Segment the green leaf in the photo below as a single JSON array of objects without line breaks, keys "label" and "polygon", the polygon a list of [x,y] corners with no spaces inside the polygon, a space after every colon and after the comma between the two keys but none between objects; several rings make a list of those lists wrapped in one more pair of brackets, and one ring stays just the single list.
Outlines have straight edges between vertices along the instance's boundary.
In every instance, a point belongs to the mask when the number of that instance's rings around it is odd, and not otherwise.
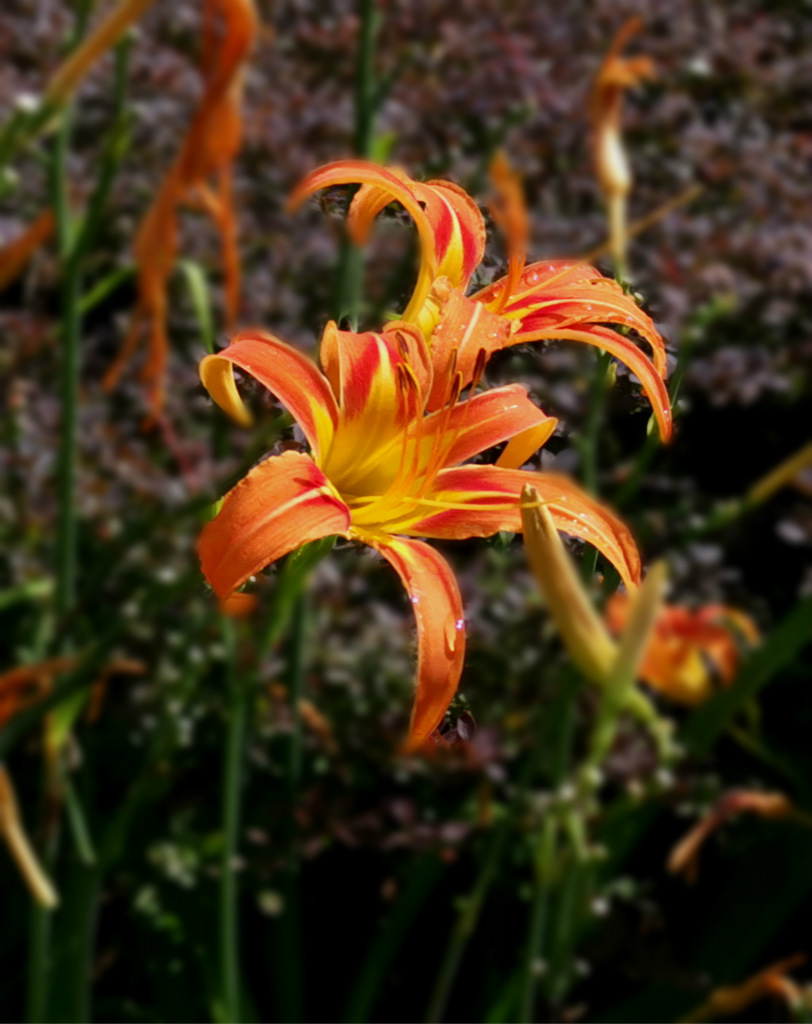
[{"label": "green leaf", "polygon": [[188,259],[180,260],[178,265],[183,274],[187,284],[194,312],[197,319],[204,346],[210,355],[214,352],[215,331],[211,314],[211,303],[208,282],[205,272],[198,262]]}]

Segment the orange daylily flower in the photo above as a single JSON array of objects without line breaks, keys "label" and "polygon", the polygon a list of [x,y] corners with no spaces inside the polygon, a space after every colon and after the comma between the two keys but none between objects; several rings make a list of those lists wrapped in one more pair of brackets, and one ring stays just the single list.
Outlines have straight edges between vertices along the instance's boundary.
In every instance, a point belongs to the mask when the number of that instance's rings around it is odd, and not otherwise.
[{"label": "orange daylily flower", "polygon": [[596,174],[608,205],[611,247],[616,265],[622,267],[625,259],[627,235],[625,203],[632,184],[632,175],[621,132],[621,108],[624,91],[655,75],[654,62],[648,57],[623,58],[619,54],[630,38],[642,28],[642,19],[636,17],[629,20],[617,34],[594,82],[591,104],[594,156]]},{"label": "orange daylily flower", "polygon": [[[149,354],[141,374],[149,388],[152,407],[157,413],[163,404],[163,387],[169,346],[166,331],[166,287],[177,256],[177,208],[182,204],[197,205],[210,215],[221,235],[227,323],[233,324],[237,317],[240,289],[240,268],[236,240],[236,221],[232,196],[232,163],[240,147],[242,128],[241,112],[242,70],[259,27],[253,0],[205,0],[202,55],[204,93],[178,155],[142,221],[134,243],[135,259],[139,273],[139,301],[121,352],[105,377],[105,387],[114,387],[146,324],[149,328]],[[217,30],[216,17],[222,20],[221,32]]]},{"label": "orange daylily flower", "polygon": [[694,882],[698,876],[700,850],[711,834],[728,821],[743,813],[749,813],[768,820],[794,820],[810,824],[812,820],[797,809],[787,796],[779,792],[766,792],[740,790],[726,793],[717,802],[678,843],[673,849],[668,860],[668,871],[673,874],[682,874],[688,882]]},{"label": "orange daylily flower", "polygon": [[[485,251],[485,225],[477,206],[463,190],[447,181],[417,183],[398,170],[386,169],[365,161],[349,160],[326,165],[309,174],[295,189],[289,204],[294,207],[317,190],[337,185],[361,184],[348,213],[348,229],[356,242],[363,243],[373,218],[389,203],[397,200],[413,218],[421,243],[421,261],[416,285],[403,319],[420,327],[428,341],[435,373],[428,409],[439,409],[448,398],[450,382],[458,371],[465,387],[472,380],[480,351],[488,356],[507,346],[547,339],[573,340],[602,348],[625,363],[641,382],[650,401],[664,441],[671,437],[672,413],[664,381],[666,370],[665,343],[652,321],[613,279],[604,278],[594,267],[574,261],[550,260],[523,266],[523,253],[512,251],[509,274],[469,298],[464,292]],[[516,210],[522,196],[506,169],[497,167],[497,186],[503,198],[502,221],[509,224],[508,241],[514,250],[523,243]],[[610,323],[633,329],[651,345],[652,360],[630,339],[609,328]],[[503,206],[509,188],[510,207]]]},{"label": "orange daylily flower", "polygon": [[[760,640],[759,631],[750,617],[738,610],[719,605],[710,605],[695,611],[680,606],[664,605],[661,611],[641,666],[640,675],[647,684],[681,703],[695,706],[713,693],[716,680],[726,686],[733,682],[740,660],[740,639],[753,646]],[[617,633],[622,630],[629,612],[629,595],[617,591],[607,603],[606,616],[610,631]]]},{"label": "orange daylily flower", "polygon": [[705,1001],[688,1014],[680,1019],[680,1024],[693,1024],[738,1016],[753,1004],[768,997],[774,997],[791,1007],[801,1007],[808,998],[798,984],[787,975],[789,971],[805,963],[807,957],[803,954],[797,954],[769,966],[739,984],[720,987],[714,990]]},{"label": "orange daylily flower", "polygon": [[[440,723],[461,678],[465,644],[463,609],[456,581],[448,563],[421,538],[459,539],[489,536],[501,530],[522,532],[520,495],[525,484],[532,483],[559,529],[592,542],[633,587],[640,577],[640,558],[629,531],[616,517],[563,476],[523,471],[503,465],[463,464],[473,456],[516,436],[549,436],[556,423],[531,402],[524,387],[516,384],[458,398],[465,381],[461,371],[453,376],[450,399],[439,409],[429,408],[435,374],[426,340],[415,325],[392,323],[381,333],[340,332],[334,323],[327,325],[321,347],[323,374],[307,356],[269,335],[254,330],[238,334],[226,349],[201,361],[201,378],[214,400],[242,423],[250,419],[235,385],[233,367],[246,371],[276,395],[300,425],[313,454],[289,451],[260,463],[224,498],[218,515],[203,529],[198,546],[203,571],[221,601],[263,568],[309,541],[339,535],[374,547],[395,568],[409,594],[417,621],[418,657],[416,695],[407,745],[412,751],[426,742]],[[475,379],[485,361],[482,353]]]}]

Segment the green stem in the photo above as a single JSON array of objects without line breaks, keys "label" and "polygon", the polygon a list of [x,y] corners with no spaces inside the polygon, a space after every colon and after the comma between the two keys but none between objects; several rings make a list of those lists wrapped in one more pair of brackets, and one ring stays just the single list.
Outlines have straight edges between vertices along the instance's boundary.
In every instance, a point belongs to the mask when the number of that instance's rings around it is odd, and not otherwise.
[{"label": "green stem", "polygon": [[491,831],[484,858],[472,890],[466,898],[457,918],[432,992],[426,1017],[427,1024],[437,1024],[444,1019],[446,1007],[461,965],[464,954],[476,928],[483,904],[502,858],[509,832],[510,816],[506,815]]},{"label": "green stem", "polygon": [[[71,112],[68,108],[55,137],[50,165],[50,194],[55,216],[60,272],[60,299],[62,331],[62,353],[60,373],[60,396],[62,415],[57,473],[58,511],[56,561],[55,609],[57,616],[63,617],[71,611],[74,603],[76,564],[75,472],[77,440],[77,401],[81,320],[79,310],[81,287],[77,262],[73,256],[73,229],[67,192],[67,160],[70,138]],[[50,983],[50,949],[51,913],[35,904],[31,910],[29,943],[27,1012],[29,1021],[42,1021],[46,1016]],[[48,821],[51,811],[47,780],[43,802],[47,834],[43,852],[43,867],[52,878],[57,846],[57,828]]]},{"label": "green stem", "polygon": [[223,840],[220,903],[221,927],[220,932],[223,1012],[226,1020],[235,1024],[241,1020],[239,993],[239,936],[238,887],[235,863],[238,852],[243,754],[245,742],[247,713],[247,691],[237,678],[235,630],[232,620],[223,619],[223,638],[226,650],[226,668],[229,697],[229,715],[223,765]]},{"label": "green stem", "polygon": [[551,866],[555,853],[557,827],[554,817],[549,815],[542,826],[535,856],[535,880],[525,954],[519,1015],[518,1020],[523,1024],[527,1024],[533,1020],[541,960],[540,956],[543,945],[545,931],[549,917],[550,881]]},{"label": "green stem", "polygon": [[[26,1018],[29,1024],[39,1024],[47,1019],[47,1014],[51,965],[50,955],[51,943],[52,913],[35,903],[30,911],[27,957],[27,979]],[[49,877],[53,877],[53,871],[58,845],[58,827],[54,826],[50,831],[41,847],[42,865]],[[44,805],[46,816],[50,809]],[[48,797],[42,802],[47,805]]]},{"label": "green stem", "polygon": [[431,851],[418,859],[403,891],[379,932],[373,939],[359,975],[351,991],[342,1019],[347,1024],[360,1024],[368,1020],[380,988],[395,957],[409,929],[437,884],[446,867],[445,862]]},{"label": "green stem", "polygon": [[[539,961],[543,959],[545,932],[551,919],[550,902],[552,892],[551,879],[553,867],[559,844],[554,812],[548,811],[538,830],[534,843],[534,883],[521,989],[521,1021],[525,1024],[533,1020],[539,973],[537,967]],[[572,672],[563,681],[563,686],[549,719],[557,724],[553,758],[550,767],[550,782],[554,792],[561,786],[568,774],[575,732],[577,694],[581,679]]]},{"label": "green stem", "polygon": [[290,710],[292,719],[292,726],[288,751],[287,778],[291,807],[296,799],[301,781],[302,767],[302,723],[300,709],[304,688],[304,652],[308,609],[306,593],[300,592],[297,596],[292,615],[288,669]]},{"label": "green stem", "polygon": [[373,58],[374,54],[374,43],[377,27],[377,20],[373,0],[359,0],[360,35],[356,69],[355,124],[355,149],[358,156],[367,159],[371,156],[374,136],[374,121],[376,102]]},{"label": "green stem", "polygon": [[[582,478],[586,490],[593,496],[598,495],[598,469],[600,438],[607,391],[606,383],[608,371],[612,360],[611,354],[602,351],[598,356],[591,383],[590,390],[588,414],[581,446]],[[582,564],[582,576],[586,583],[591,584],[593,579],[597,562],[597,550],[590,546],[584,554]]]},{"label": "green stem", "polygon": [[293,812],[298,804],[302,773],[302,724],[300,706],[304,690],[305,644],[306,640],[308,608],[307,596],[300,585],[292,610],[289,640],[287,678],[291,724],[285,768],[285,779],[287,803],[291,813],[288,823],[287,848],[287,862],[281,885],[284,909],[279,921],[280,949],[277,954],[278,984],[281,1018],[298,1022],[304,1019],[304,986],[302,953],[300,871],[297,843],[298,828]]},{"label": "green stem", "polygon": [[89,868],[95,866],[97,859],[96,852],[90,834],[81,802],[76,792],[68,771],[63,771],[62,790],[68,816],[68,820],[74,843],[76,854],[82,865]]},{"label": "green stem", "polygon": [[[358,13],[360,25],[356,69],[354,150],[357,156],[364,159],[371,158],[374,142],[374,121],[378,102],[374,72],[374,44],[378,21],[372,0],[358,0]],[[351,330],[357,331],[358,327],[362,284],[363,263],[362,252],[345,234],[342,241],[336,292],[336,316],[340,324],[345,319],[349,320]],[[347,211],[352,200],[354,192],[347,199]]]},{"label": "green stem", "polygon": [[526,758],[515,794],[505,814],[492,829],[487,839],[484,856],[472,889],[462,905],[453,928],[430,999],[426,1019],[427,1024],[435,1024],[442,1020],[468,944],[475,931],[482,908],[501,861],[510,832],[523,808],[526,792],[538,768],[539,760],[545,748],[543,743],[535,743],[532,751]]},{"label": "green stem", "polygon": [[62,411],[57,485],[59,508],[57,531],[57,580],[55,598],[57,615],[64,616],[73,608],[75,594],[76,564],[76,523],[75,490],[77,448],[77,408],[81,323],[80,309],[81,287],[79,264],[73,249],[73,227],[67,193],[67,158],[70,128],[70,113],[66,111],[62,124],[56,135],[51,170],[51,193],[56,223],[56,230],[61,272],[60,298],[62,331],[62,355],[60,377],[60,395]]}]

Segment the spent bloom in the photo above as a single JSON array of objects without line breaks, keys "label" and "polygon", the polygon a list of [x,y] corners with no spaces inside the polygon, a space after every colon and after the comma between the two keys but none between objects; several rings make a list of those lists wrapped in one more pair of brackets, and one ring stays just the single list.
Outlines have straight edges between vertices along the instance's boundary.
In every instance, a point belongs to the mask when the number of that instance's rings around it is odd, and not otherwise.
[{"label": "spent bloom", "polygon": [[626,200],[632,184],[632,174],[621,131],[621,115],[623,95],[626,89],[634,87],[642,81],[654,77],[655,71],[653,61],[647,56],[625,58],[619,55],[629,39],[641,29],[641,18],[631,18],[618,33],[595,78],[591,102],[595,172],[607,203],[610,226],[610,241],[616,267],[624,267],[627,234],[626,225]]},{"label": "spent bloom", "polygon": [[[522,530],[521,493],[531,483],[558,528],[592,543],[616,568],[628,586],[634,587],[640,576],[639,554],[625,525],[565,477],[516,469],[528,457],[527,438],[541,445],[557,422],[534,405],[520,384],[475,393],[487,352],[481,353],[470,377],[458,369],[438,392],[437,371],[424,335],[415,325],[400,322],[379,333],[354,334],[327,325],[320,350],[323,373],[309,358],[272,336],[253,331],[239,333],[225,350],[202,360],[200,377],[216,402],[243,424],[250,418],[234,383],[234,366],[249,374],[276,395],[303,429],[311,454],[289,450],[262,461],[225,496],[217,516],[203,529],[198,546],[203,572],[222,602],[253,575],[306,542],[339,535],[375,548],[397,571],[411,599],[417,625],[418,659],[416,694],[407,748],[420,747],[439,725],[461,678],[465,646],[463,607],[454,574],[445,560],[425,539],[457,540]],[[505,441],[509,442],[497,465],[471,464],[471,458]]]},{"label": "spent bloom", "polygon": [[768,966],[740,983],[720,987],[713,990],[705,1001],[680,1020],[680,1024],[698,1024],[702,1022],[730,1018],[738,1018],[754,1004],[769,998],[779,1001],[795,1012],[808,1010],[810,1003],[809,993],[790,977],[789,972],[804,964],[806,960],[805,954],[798,954]]},{"label": "spent bloom", "polygon": [[[500,202],[494,209],[497,221],[504,225],[511,250],[508,274],[470,297],[464,293],[485,252],[485,224],[475,201],[457,185],[446,181],[415,182],[399,169],[384,168],[365,161],[351,160],[325,165],[305,177],[291,197],[293,207],[315,191],[336,185],[361,184],[348,211],[347,229],[358,244],[365,240],[375,217],[391,202],[399,202],[413,218],[419,236],[421,255],[417,282],[402,319],[419,327],[427,340],[434,370],[434,382],[428,408],[438,409],[447,398],[451,380],[458,371],[467,386],[483,351],[487,360],[494,352],[512,345],[549,339],[572,340],[601,348],[622,361],[638,377],[650,401],[664,441],[671,436],[672,412],[664,381],[666,370],[666,345],[651,319],[614,280],[603,277],[594,267],[576,261],[550,260],[524,265],[525,231],[522,227],[521,195],[507,168],[498,162],[493,173]],[[614,330],[611,325],[634,330],[651,346],[651,358],[630,338]]]},{"label": "spent bloom", "polygon": [[243,69],[259,27],[253,0],[206,0],[203,11],[202,68],[204,87],[200,102],[179,152],[142,221],[133,244],[138,272],[138,305],[120,353],[104,379],[106,388],[115,386],[146,325],[149,329],[148,356],[142,371],[154,412],[162,407],[168,345],[166,330],[167,283],[173,269],[177,253],[177,208],[183,204],[198,206],[210,216],[221,235],[226,319],[230,325],[236,320],[240,290],[240,270],[232,192],[232,163],[240,148],[242,131],[241,104]]},{"label": "spent bloom", "polygon": [[744,813],[768,820],[794,820],[809,825],[812,819],[800,812],[786,795],[780,792],[771,792],[747,790],[734,790],[723,795],[710,810],[706,813],[674,847],[669,856],[668,869],[671,874],[682,874],[688,882],[694,882],[698,876],[700,851],[708,838],[722,825]]}]

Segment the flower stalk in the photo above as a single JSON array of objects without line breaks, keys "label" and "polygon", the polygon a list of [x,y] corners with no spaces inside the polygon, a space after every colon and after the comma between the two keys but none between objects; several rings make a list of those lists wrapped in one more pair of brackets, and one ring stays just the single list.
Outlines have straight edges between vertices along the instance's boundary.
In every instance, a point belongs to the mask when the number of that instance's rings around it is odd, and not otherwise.
[{"label": "flower stalk", "polygon": [[225,650],[226,684],[228,695],[228,721],[223,763],[223,793],[222,797],[223,839],[221,867],[220,914],[220,947],[222,998],[224,1019],[237,1024],[242,1020],[239,994],[239,966],[240,962],[237,861],[238,852],[243,764],[247,717],[247,702],[244,687],[237,675],[235,623],[225,616],[221,625]]}]

